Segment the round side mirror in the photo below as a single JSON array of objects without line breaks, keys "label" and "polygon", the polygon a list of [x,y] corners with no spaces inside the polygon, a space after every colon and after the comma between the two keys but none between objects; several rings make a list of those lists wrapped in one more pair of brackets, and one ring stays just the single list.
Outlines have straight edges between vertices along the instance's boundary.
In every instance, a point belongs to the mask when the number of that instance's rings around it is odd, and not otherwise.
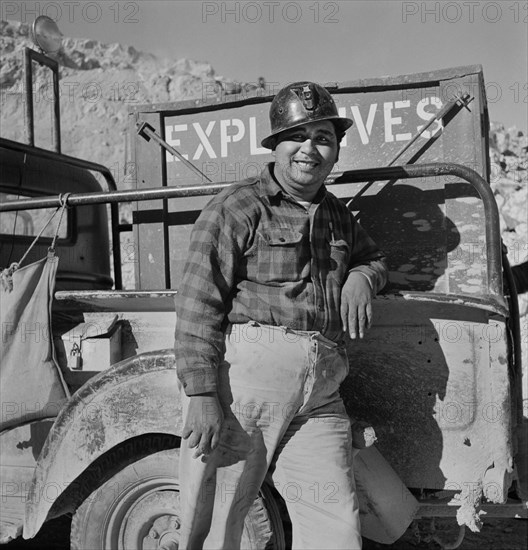
[{"label": "round side mirror", "polygon": [[33,42],[41,51],[47,55],[56,53],[60,50],[63,36],[54,20],[47,16],[42,15],[36,18],[32,25],[31,32]]}]

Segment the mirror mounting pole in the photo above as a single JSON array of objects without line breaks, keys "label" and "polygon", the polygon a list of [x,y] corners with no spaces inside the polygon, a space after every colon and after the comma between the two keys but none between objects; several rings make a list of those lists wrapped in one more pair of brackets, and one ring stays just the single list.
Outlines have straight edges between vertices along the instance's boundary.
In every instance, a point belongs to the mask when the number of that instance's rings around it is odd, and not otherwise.
[{"label": "mirror mounting pole", "polygon": [[53,128],[52,132],[53,148],[55,152],[61,153],[60,109],[59,86],[59,67],[58,62],[26,46],[24,54],[25,104],[26,140],[30,146],[35,146],[34,121],[33,96],[33,69],[32,62],[35,61],[48,67],[53,72]]}]

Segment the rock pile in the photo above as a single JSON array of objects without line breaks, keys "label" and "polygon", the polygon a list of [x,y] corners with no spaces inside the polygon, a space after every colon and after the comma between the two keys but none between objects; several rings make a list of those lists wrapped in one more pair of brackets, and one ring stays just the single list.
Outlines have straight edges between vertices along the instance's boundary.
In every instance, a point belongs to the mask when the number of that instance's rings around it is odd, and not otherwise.
[{"label": "rock pile", "polygon": [[[209,63],[183,59],[175,61],[164,59],[118,44],[103,44],[94,40],[65,38],[61,50],[56,57],[60,65],[61,124],[63,153],[95,161],[112,168],[119,188],[127,187],[124,177],[126,127],[128,105],[197,99],[206,94],[209,99],[217,94],[235,93],[243,87],[256,89],[257,85],[245,85],[217,75]],[[29,25],[17,22],[0,21],[0,91],[2,95],[1,136],[24,142],[24,129],[19,118],[23,112],[23,65],[21,52],[25,46],[32,46]],[[35,144],[49,148],[51,144],[50,128],[52,103],[52,90],[49,70],[34,65]]]},{"label": "rock pile", "polygon": [[[528,220],[527,216],[528,182],[528,138],[523,131],[513,128],[505,129],[503,125],[498,123],[492,123],[490,133],[491,186],[494,192],[500,214],[501,230],[503,240],[508,249],[508,257],[511,265],[516,265],[528,260]],[[528,305],[528,300],[524,296],[521,301],[521,312],[526,316]]]},{"label": "rock pile", "polygon": [[[490,130],[491,185],[499,208],[502,238],[508,250],[508,258],[511,265],[516,266],[528,260],[528,139],[526,133],[516,128],[505,128],[501,123],[492,123]],[[521,318],[521,332],[523,371],[523,388],[526,388],[526,381],[528,377],[528,292],[519,296],[519,306]],[[524,395],[526,412],[528,405],[528,395]]]}]

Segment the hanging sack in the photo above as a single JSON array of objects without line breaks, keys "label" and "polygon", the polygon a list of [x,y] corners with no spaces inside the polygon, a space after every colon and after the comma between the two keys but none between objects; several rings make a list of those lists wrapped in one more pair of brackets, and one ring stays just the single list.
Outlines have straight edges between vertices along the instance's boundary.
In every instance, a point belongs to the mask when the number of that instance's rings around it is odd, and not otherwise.
[{"label": "hanging sack", "polygon": [[[1,407],[0,430],[31,421],[56,416],[70,395],[56,361],[51,328],[51,310],[57,269],[59,259],[55,253],[55,243],[66,205],[66,197],[32,243],[19,263],[15,263],[1,273],[0,304],[0,316],[2,335],[0,350],[0,401]],[[25,267],[19,267],[31,249],[41,236],[45,228],[59,211],[61,213],[52,244],[48,251],[47,257]]]}]

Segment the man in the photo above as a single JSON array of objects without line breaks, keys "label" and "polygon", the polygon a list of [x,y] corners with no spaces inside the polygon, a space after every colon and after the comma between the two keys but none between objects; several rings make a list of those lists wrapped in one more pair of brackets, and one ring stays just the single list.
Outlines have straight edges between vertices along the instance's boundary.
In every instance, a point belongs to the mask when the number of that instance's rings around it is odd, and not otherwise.
[{"label": "man", "polygon": [[343,340],[344,331],[353,339],[363,337],[372,320],[371,299],[386,283],[386,270],[382,254],[354,219],[344,204],[325,189],[324,182],[338,159],[340,141],[353,121],[339,116],[334,101],[326,89],[310,81],[288,85],[276,95],[270,107],[271,133],[261,144],[272,150],[275,159],[258,178],[237,183],[217,195],[205,208],[194,226],[188,259],[178,297],[175,353],[179,379],[184,391],[184,427],[180,461],[183,518],[181,548],[239,549],[245,517],[268,470],[279,493],[284,497],[292,523],[293,548],[357,549],[361,547],[359,516],[353,473],[350,422],[339,394],[339,386],[349,372]]}]

